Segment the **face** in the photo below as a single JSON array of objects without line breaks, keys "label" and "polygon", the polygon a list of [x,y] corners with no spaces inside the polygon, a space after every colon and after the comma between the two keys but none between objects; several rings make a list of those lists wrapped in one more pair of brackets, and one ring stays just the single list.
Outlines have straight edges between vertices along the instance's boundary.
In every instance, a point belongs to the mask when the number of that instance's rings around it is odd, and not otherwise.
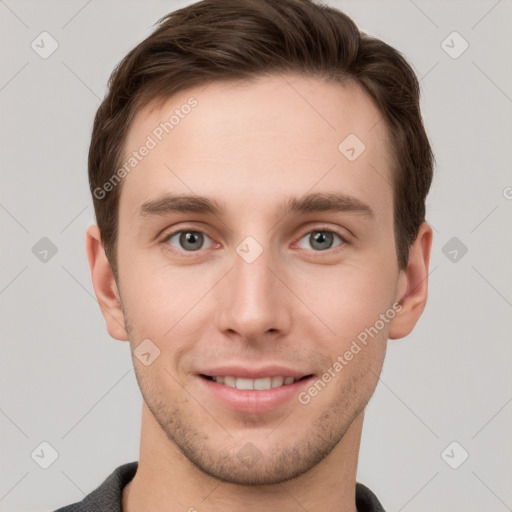
[{"label": "face", "polygon": [[[384,358],[389,329],[400,292],[394,233],[392,181],[384,124],[374,104],[356,84],[337,85],[295,75],[260,78],[246,83],[216,83],[178,93],[160,107],[142,109],[135,118],[126,143],[128,155],[152,139],[156,143],[124,179],[120,201],[118,246],[119,292],[132,350],[137,379],[146,405],[169,440],[201,470],[220,479],[241,484],[277,483],[304,473],[324,459],[332,451],[372,396]],[[170,133],[156,129],[178,108],[179,114]],[[146,366],[135,354],[143,340],[151,355],[146,355]]]}]

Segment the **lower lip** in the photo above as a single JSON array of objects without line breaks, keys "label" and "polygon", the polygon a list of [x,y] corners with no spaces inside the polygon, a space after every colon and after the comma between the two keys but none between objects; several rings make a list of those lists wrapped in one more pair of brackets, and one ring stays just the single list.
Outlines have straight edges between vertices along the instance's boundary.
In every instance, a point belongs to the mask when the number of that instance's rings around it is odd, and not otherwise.
[{"label": "lower lip", "polygon": [[308,384],[312,377],[305,378],[290,384],[266,390],[241,390],[198,376],[199,379],[202,383],[215,398],[232,409],[242,412],[257,413],[271,411],[291,400]]}]

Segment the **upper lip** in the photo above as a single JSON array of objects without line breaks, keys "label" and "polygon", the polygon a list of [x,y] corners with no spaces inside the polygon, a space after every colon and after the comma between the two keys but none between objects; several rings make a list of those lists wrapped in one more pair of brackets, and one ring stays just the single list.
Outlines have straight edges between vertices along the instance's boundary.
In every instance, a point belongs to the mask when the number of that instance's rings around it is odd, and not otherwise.
[{"label": "upper lip", "polygon": [[231,376],[252,379],[256,379],[279,376],[286,377],[292,377],[295,379],[299,379],[306,376],[311,375],[311,373],[301,371],[277,365],[266,366],[257,368],[253,367],[249,368],[249,367],[238,366],[221,366],[202,370],[199,374],[211,377],[226,376]]}]

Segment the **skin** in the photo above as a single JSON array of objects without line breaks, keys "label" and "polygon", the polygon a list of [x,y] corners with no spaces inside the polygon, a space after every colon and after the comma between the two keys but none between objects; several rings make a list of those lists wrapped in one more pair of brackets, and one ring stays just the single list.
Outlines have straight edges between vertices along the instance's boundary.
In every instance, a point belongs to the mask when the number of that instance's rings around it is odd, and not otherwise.
[{"label": "skin", "polygon": [[[356,83],[329,84],[314,78],[291,74],[269,76],[245,83],[216,83],[184,91],[168,99],[162,107],[149,106],[137,113],[124,147],[134,151],[169,113],[194,95],[199,105],[124,178],[120,202],[118,247],[119,283],[114,279],[96,225],[87,231],[87,251],[95,292],[111,337],[129,341],[136,375],[144,399],[138,472],[123,492],[123,511],[163,510],[260,511],[355,511],[356,472],[365,407],[375,389],[385,356],[387,340],[408,336],[426,307],[432,231],[427,222],[421,226],[406,269],[399,271],[394,236],[392,179],[385,126],[375,105]],[[306,406],[294,398],[269,412],[237,412],[209,396],[196,373],[201,369],[230,363],[256,367],[274,363],[321,377],[341,353],[345,354],[354,339],[399,301],[403,307]],[[374,217],[355,212],[327,212],[282,215],[278,207],[284,199],[313,192],[338,192],[352,195],[372,208]],[[141,204],[167,193],[205,195],[225,205],[225,214],[172,213],[159,216],[140,215]],[[366,144],[365,150],[353,163],[340,153],[337,146],[351,132]],[[146,338],[160,349],[160,356],[146,367],[132,352]],[[235,249],[249,235],[263,248],[261,255],[249,265]],[[194,251],[180,245],[179,236],[164,238],[180,229],[204,232]],[[311,236],[316,229],[351,237],[344,242],[335,236],[320,251]],[[255,454],[251,464],[238,455],[248,445]]]}]

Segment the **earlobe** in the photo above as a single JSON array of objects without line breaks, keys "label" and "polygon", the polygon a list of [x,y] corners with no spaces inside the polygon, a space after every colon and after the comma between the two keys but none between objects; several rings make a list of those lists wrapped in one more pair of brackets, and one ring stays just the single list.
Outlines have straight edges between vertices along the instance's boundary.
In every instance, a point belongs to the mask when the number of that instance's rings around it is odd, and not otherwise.
[{"label": "earlobe", "polygon": [[397,293],[396,302],[401,303],[401,309],[390,323],[388,335],[389,339],[398,339],[407,336],[413,329],[424,310],[428,295],[428,275],[433,233],[431,228],[425,221],[420,227],[416,240],[412,245],[409,252],[409,258],[407,268],[401,272],[397,289]]},{"label": "earlobe", "polygon": [[128,337],[118,288],[113,275],[112,270],[104,251],[101,241],[101,237],[99,229],[97,225],[90,225],[86,234],[86,251],[91,273],[92,282],[97,300],[105,320],[107,329],[111,337],[123,341],[127,341]]}]

